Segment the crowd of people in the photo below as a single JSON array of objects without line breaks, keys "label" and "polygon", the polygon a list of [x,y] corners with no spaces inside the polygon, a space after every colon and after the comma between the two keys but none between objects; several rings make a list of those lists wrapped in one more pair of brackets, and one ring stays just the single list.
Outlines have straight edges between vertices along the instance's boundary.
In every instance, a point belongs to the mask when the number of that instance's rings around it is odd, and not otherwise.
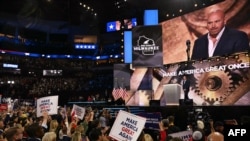
[{"label": "crowd of people", "polygon": [[[14,99],[32,99],[47,96],[57,95],[61,96],[62,103],[65,103],[73,101],[77,102],[82,101],[88,101],[89,96],[90,98],[91,96],[94,101],[103,101],[107,100],[107,98],[111,97],[105,90],[110,87],[104,88],[104,86],[100,85],[99,89],[94,90],[90,85],[94,85],[99,83],[101,82],[96,81],[86,82],[86,80],[82,80],[81,78],[51,78],[37,77],[19,76],[15,76],[11,77],[7,76],[4,76],[0,78],[1,82],[5,82],[1,84],[0,85],[0,94],[2,94],[2,97],[10,97]],[[103,81],[105,80],[100,80]]]},{"label": "crowd of people", "polygon": [[77,68],[88,69],[94,67],[95,67],[95,62],[90,60],[72,59],[52,59],[40,58],[25,56],[27,57],[15,55],[1,54],[1,59],[3,63],[6,62],[16,64],[18,64],[19,67],[29,68],[40,69],[63,69],[67,68],[67,67],[72,69]]},{"label": "crowd of people", "polygon": [[[36,116],[36,111],[35,107],[31,106],[19,106],[14,109],[10,110],[0,111],[0,140],[3,141],[73,141],[117,141],[110,137],[109,134],[116,118],[118,111],[112,115],[110,110],[105,108],[102,109],[94,108],[90,106],[86,106],[86,112],[83,119],[81,119],[76,116],[72,115],[72,107],[62,107],[58,108],[58,113],[55,115],[48,115],[48,112],[43,112],[43,116],[39,117]],[[176,123],[175,116],[171,115],[170,116],[163,118],[159,121],[159,129],[148,129],[144,128],[141,132],[137,140],[140,141],[183,141],[184,139],[180,137],[172,136],[175,133],[179,133],[185,131],[192,131],[192,134],[188,137],[190,141],[224,141],[224,128],[227,123],[223,121],[216,121],[210,120],[209,125],[205,124],[203,120],[197,120],[195,126],[187,124],[187,129],[183,129],[179,127],[174,123]],[[239,124],[249,124],[249,116],[247,121],[246,119],[248,117],[243,117]],[[129,106],[124,109],[127,112],[131,112]],[[235,120],[233,124],[237,125],[239,123]]]},{"label": "crowd of people", "polygon": [[[22,68],[22,75],[5,75],[6,72],[2,72],[1,78],[0,91],[3,97],[9,97],[19,99],[25,97],[31,99],[51,95],[59,95],[61,104],[70,101],[89,101],[105,99],[109,97],[110,92],[105,92],[108,87],[111,91],[113,86],[112,80],[113,76],[110,72],[105,74],[103,70],[93,72],[94,62],[74,60],[49,60],[42,58],[25,58],[14,56],[7,56],[3,55],[0,59],[4,62],[19,64]],[[112,115],[106,108],[92,110],[92,107],[86,107],[86,112],[83,119],[73,116],[71,112],[71,106],[66,109],[61,107],[56,115],[50,115],[45,111],[41,117],[36,117],[36,107],[26,105],[24,106],[18,106],[12,109],[4,110],[0,111],[0,140],[5,141],[67,141],[117,141],[110,137],[109,134],[116,118],[117,114]],[[159,128],[155,130],[142,129],[137,141],[182,141],[185,139],[172,135],[185,131],[192,131],[189,141],[224,141],[224,128],[228,125],[239,125],[235,119],[229,122],[225,121],[214,121],[211,119],[207,121],[203,119],[195,119],[195,123],[190,124],[186,122],[187,129],[180,128],[176,123],[175,116],[171,115],[163,118],[159,121]],[[217,19],[209,18],[208,27],[211,25],[211,31],[216,31],[213,35],[211,32],[196,41],[192,55],[192,59],[197,59],[211,57],[215,55],[224,55],[229,52],[219,52],[219,42],[223,41],[222,34],[220,39],[218,35],[229,29],[225,27],[224,15],[221,11],[217,11],[208,17],[215,17]],[[69,76],[59,77],[44,77],[41,72],[44,69],[63,69]],[[245,43],[241,50],[238,46],[236,51],[242,51],[249,50],[249,43],[245,34],[240,32],[245,39]],[[40,70],[40,73],[29,75],[29,71],[25,73],[25,68],[36,70]],[[243,117],[240,123],[249,125],[249,117]],[[208,43],[206,46],[207,50],[198,47],[199,42],[204,42]],[[11,79],[12,83],[6,83]],[[188,91],[185,98],[188,99]],[[4,37],[0,39],[6,41]],[[237,47],[232,46],[232,50]],[[130,112],[128,108],[126,112]],[[239,33],[235,31],[232,33]],[[88,92],[88,94],[83,93]]]},{"label": "crowd of people", "polygon": [[[0,86],[0,94],[4,97],[9,97],[23,99],[32,99],[45,96],[54,95],[59,95],[63,97],[62,103],[65,103],[69,101],[88,101],[89,96],[98,101],[102,100],[106,101],[109,97],[107,94],[112,90],[113,86],[113,79],[112,66],[110,66],[110,69],[103,70],[99,70],[97,66],[91,61],[68,59],[57,59],[35,58],[29,58],[20,56],[6,55],[1,55],[1,63],[17,64],[22,72],[16,74],[10,71],[16,69],[6,68],[1,69]],[[56,76],[43,76],[43,70],[62,70],[62,75]]]},{"label": "crowd of people", "polygon": [[[116,141],[115,139],[109,136],[109,134],[114,124],[118,114],[118,110],[111,114],[110,110],[106,108],[100,108],[89,106],[85,106],[86,111],[82,119],[72,114],[72,107],[58,107],[58,113],[54,115],[49,115],[48,112],[43,112],[41,117],[36,117],[36,108],[32,106],[20,106],[13,109],[7,110],[2,110],[0,113],[0,140],[3,141]],[[187,129],[183,129],[177,125],[176,115],[170,115],[158,121],[159,127],[158,129],[149,129],[145,128],[141,131],[137,141],[184,141],[183,137],[174,136],[174,133],[178,133],[187,131],[191,131],[190,136],[185,136],[185,140],[194,141],[224,141],[224,130],[227,125],[235,125],[240,124],[249,125],[250,117],[244,116],[238,123],[235,119],[229,123],[226,121],[217,121],[209,120],[209,124],[206,124],[203,119],[196,120],[196,125],[186,124]],[[122,110],[134,114],[130,111],[130,107],[126,107]]]}]

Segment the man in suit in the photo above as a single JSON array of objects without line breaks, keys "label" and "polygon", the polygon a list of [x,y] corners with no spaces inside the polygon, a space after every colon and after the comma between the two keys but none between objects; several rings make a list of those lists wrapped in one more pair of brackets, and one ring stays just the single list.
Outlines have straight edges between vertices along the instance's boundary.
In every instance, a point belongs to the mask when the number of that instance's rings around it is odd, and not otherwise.
[{"label": "man in suit", "polygon": [[184,100],[188,100],[189,99],[188,92],[189,94],[190,84],[190,80],[188,80],[186,75],[183,76],[183,81],[182,82],[183,84],[182,85],[184,93]]},{"label": "man in suit", "polygon": [[248,37],[246,33],[238,30],[228,28],[226,25],[225,15],[223,11],[221,10],[214,10],[208,14],[207,23],[207,25],[208,33],[195,40],[191,58],[193,60],[199,60],[208,58],[214,56],[220,56],[233,54],[237,52],[245,52],[250,50]]}]

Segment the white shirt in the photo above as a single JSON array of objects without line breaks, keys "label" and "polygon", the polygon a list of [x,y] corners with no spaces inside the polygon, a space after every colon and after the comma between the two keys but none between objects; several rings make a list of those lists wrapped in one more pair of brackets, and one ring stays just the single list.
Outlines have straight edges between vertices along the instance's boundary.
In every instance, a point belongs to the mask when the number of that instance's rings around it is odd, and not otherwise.
[{"label": "white shirt", "polygon": [[212,57],[214,53],[216,47],[221,37],[223,32],[224,32],[225,28],[224,26],[223,28],[219,33],[216,38],[216,40],[214,43],[210,36],[210,34],[208,34],[208,53],[209,57]]}]

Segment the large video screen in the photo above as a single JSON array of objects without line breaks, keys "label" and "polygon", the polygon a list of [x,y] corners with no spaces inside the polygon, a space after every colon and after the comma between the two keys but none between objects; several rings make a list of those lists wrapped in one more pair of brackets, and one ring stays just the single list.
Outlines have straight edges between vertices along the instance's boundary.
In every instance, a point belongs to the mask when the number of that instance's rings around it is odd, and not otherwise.
[{"label": "large video screen", "polygon": [[[176,90],[175,92],[180,96],[175,103],[181,104],[179,100],[183,100],[185,95],[185,94],[182,88],[183,84],[183,77],[186,76],[190,82],[190,88],[188,94],[189,99],[192,101],[192,105],[203,106],[226,105],[250,105],[250,80],[249,57],[249,52],[239,52],[224,56],[218,56],[200,60],[195,60],[187,61],[188,59],[186,50],[187,48],[187,41],[190,41],[190,57],[192,54],[193,46],[196,39],[207,33],[206,24],[206,16],[211,9],[222,8],[226,13],[227,26],[239,30],[243,31],[248,34],[248,39],[250,39],[250,25],[248,16],[250,3],[246,0],[240,1],[233,1],[227,0],[222,2],[172,19],[161,22],[162,28],[163,60],[163,66],[152,68],[142,67],[130,69],[132,72],[130,80],[130,85],[129,96],[125,100],[126,105],[139,106],[143,103],[148,103],[143,106],[150,106],[150,100],[159,100],[160,106],[165,106],[169,104],[165,102],[168,97],[173,94],[166,93],[166,85],[171,84],[177,84],[181,86],[181,90]],[[149,89],[147,94],[139,94],[141,90],[140,88],[143,83],[144,77],[148,77],[148,75],[151,75],[152,89]],[[174,87],[171,91],[175,90]]]},{"label": "large video screen", "polygon": [[124,18],[126,19],[112,21],[108,22],[107,22],[106,26],[106,30],[107,32],[111,32],[125,30],[130,30],[134,27],[137,26],[137,18]]},{"label": "large video screen", "polygon": [[168,64],[185,61],[187,60],[187,55],[186,51],[187,47],[186,43],[188,39],[191,43],[190,48],[190,56],[192,56],[193,45],[195,40],[208,32],[207,27],[207,21],[206,23],[208,13],[212,10],[220,8],[225,11],[225,17],[227,22],[226,24],[228,27],[237,29],[243,31],[247,33],[249,40],[250,38],[250,30],[249,25],[250,27],[249,18],[249,8],[250,4],[248,0],[236,1],[226,0],[226,1],[195,11],[175,18],[173,19],[161,22],[163,33],[162,40],[163,38],[163,56],[164,56],[163,60],[164,64]]}]

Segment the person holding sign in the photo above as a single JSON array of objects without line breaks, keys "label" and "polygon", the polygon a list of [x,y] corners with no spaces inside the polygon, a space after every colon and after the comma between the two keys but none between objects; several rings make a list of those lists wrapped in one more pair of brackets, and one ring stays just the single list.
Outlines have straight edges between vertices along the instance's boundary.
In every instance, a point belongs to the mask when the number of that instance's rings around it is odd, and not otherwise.
[{"label": "person holding sign", "polygon": [[159,141],[166,141],[168,133],[167,129],[168,130],[169,123],[168,119],[164,119],[160,121],[159,124],[160,132]]},{"label": "person holding sign", "polygon": [[138,141],[139,138],[142,134],[144,126],[145,128],[146,118],[132,114],[122,110],[120,110],[112,127],[109,133],[109,136],[114,139],[120,141],[126,140],[131,141]]}]

